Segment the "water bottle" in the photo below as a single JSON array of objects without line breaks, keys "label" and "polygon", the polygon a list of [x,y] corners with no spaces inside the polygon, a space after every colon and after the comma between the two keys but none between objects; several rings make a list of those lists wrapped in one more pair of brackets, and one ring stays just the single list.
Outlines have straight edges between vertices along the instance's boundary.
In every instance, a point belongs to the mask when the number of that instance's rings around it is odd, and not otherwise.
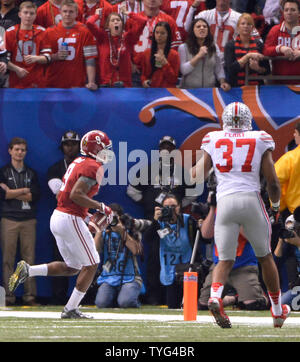
[{"label": "water bottle", "polygon": [[0,308],[5,307],[6,303],[5,302],[5,297],[6,295],[5,290],[1,285],[0,288]]},{"label": "water bottle", "polygon": [[68,51],[68,44],[69,43],[63,42],[61,44],[60,50],[64,51]]}]

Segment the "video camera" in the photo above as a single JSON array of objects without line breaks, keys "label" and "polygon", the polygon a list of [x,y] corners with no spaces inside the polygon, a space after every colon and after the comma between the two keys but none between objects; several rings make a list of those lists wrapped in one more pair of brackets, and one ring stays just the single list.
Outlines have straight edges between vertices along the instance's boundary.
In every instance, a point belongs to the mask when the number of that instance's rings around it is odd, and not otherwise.
[{"label": "video camera", "polygon": [[288,239],[293,238],[297,235],[300,236],[300,206],[298,206],[294,211],[294,213],[287,218],[285,222],[285,227],[280,229],[279,233],[279,237],[283,239]]}]

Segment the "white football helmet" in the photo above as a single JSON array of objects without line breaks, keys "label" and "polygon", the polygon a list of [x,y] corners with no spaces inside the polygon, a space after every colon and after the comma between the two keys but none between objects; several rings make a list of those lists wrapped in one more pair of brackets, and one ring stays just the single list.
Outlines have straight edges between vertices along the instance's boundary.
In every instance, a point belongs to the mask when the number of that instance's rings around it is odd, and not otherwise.
[{"label": "white football helmet", "polygon": [[226,106],[223,112],[222,117],[223,125],[223,129],[228,130],[252,130],[252,115],[250,110],[247,105],[240,102],[233,102]]}]

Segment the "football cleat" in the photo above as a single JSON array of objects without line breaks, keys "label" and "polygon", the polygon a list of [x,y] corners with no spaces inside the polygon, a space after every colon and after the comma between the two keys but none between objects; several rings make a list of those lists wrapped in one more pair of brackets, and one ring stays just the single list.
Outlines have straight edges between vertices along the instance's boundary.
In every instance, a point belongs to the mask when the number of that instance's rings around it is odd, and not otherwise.
[{"label": "football cleat", "polygon": [[289,305],[284,304],[283,306],[282,304],[282,314],[279,316],[275,316],[272,311],[272,306],[271,309],[270,308],[273,319],[273,322],[274,328],[281,328],[284,323],[284,322],[289,316],[291,312],[291,309]]},{"label": "football cleat", "polygon": [[19,285],[20,284],[25,282],[25,281],[29,276],[29,265],[23,260],[19,262],[18,263],[15,272],[12,274],[9,280],[8,286],[10,292],[14,292]]},{"label": "football cleat", "polygon": [[75,309],[67,311],[65,308],[61,314],[61,319],[93,319],[93,317],[89,315],[82,313],[78,308]]},{"label": "football cleat", "polygon": [[224,311],[222,299],[212,297],[214,298],[209,298],[208,304],[208,308],[211,313],[213,316],[217,324],[222,328],[231,328],[231,323],[229,319],[229,318]]}]

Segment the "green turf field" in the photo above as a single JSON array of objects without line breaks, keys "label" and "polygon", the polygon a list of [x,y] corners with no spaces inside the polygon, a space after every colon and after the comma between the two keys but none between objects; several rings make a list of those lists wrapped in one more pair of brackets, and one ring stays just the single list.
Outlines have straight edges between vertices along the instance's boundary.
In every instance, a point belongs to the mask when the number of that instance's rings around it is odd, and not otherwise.
[{"label": "green turf field", "polygon": [[63,307],[48,307],[10,307],[0,309],[0,342],[141,342],[254,342],[300,342],[300,312],[292,312],[282,329],[273,329],[272,320],[268,311],[258,312],[245,312],[228,309],[227,312],[231,320],[232,329],[222,329],[213,323],[212,317],[205,311],[198,311],[197,321],[184,321],[182,310],[169,310],[160,306],[154,307],[144,306],[139,309],[114,309],[100,310],[94,307],[81,307],[83,312],[93,315],[95,319],[91,320],[60,320],[60,313]]}]

